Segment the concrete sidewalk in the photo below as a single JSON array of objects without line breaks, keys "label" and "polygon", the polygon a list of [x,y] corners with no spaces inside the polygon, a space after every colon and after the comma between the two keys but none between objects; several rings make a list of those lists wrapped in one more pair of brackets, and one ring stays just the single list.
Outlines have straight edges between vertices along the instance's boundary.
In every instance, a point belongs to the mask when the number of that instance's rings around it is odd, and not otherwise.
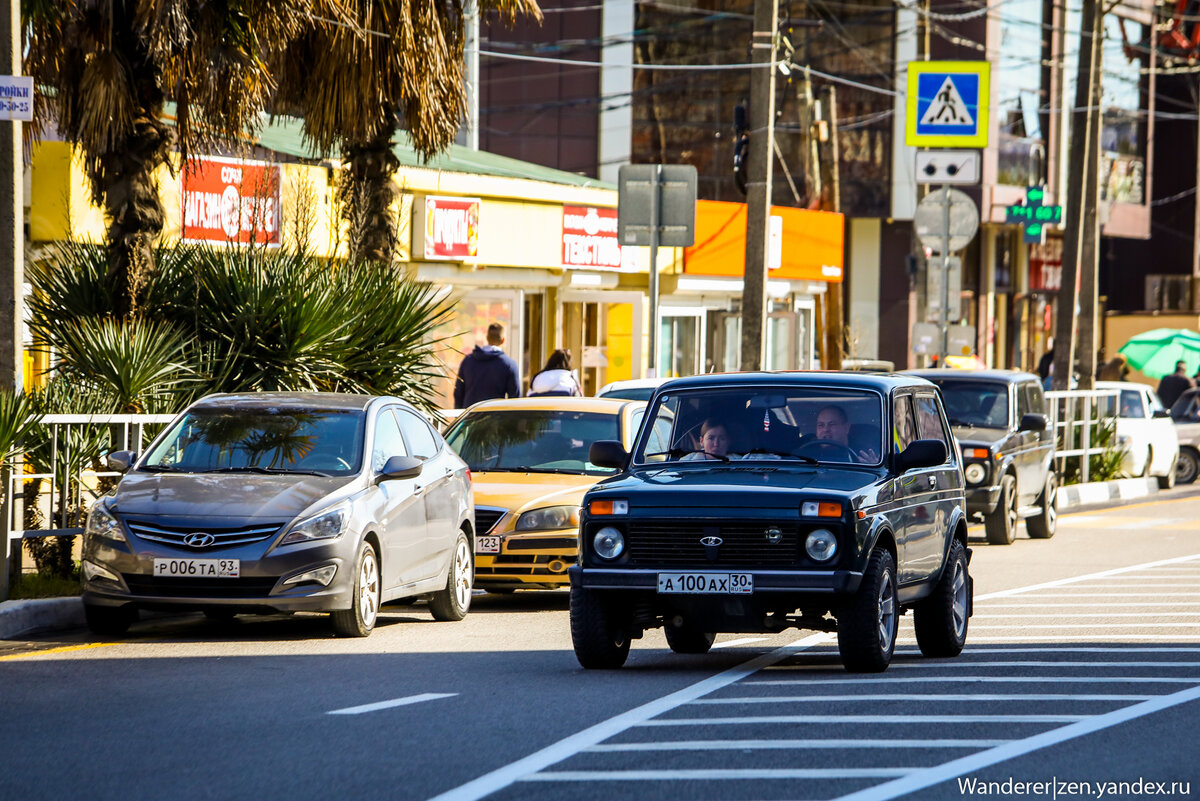
[{"label": "concrete sidewalk", "polygon": [[[82,627],[85,623],[82,603],[78,597],[0,602],[0,639],[17,639],[35,633]],[[1059,491],[1057,507],[1060,512],[1079,507],[1153,496],[1159,492],[1156,480],[1139,478],[1108,481],[1062,487]]]}]

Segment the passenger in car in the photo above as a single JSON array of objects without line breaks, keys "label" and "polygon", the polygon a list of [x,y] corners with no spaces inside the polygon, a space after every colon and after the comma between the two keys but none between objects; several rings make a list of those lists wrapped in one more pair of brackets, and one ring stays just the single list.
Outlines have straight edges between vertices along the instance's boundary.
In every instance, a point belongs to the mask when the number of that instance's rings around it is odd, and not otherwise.
[{"label": "passenger in car", "polygon": [[682,457],[681,461],[740,458],[735,454],[729,453],[730,438],[726,426],[720,421],[710,418],[704,421],[701,427],[701,435],[699,449]]}]

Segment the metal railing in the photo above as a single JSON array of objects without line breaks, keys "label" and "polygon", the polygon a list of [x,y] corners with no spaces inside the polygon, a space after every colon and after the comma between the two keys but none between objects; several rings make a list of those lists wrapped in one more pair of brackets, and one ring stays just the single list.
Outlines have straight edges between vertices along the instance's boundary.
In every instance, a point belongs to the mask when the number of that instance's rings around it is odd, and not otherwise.
[{"label": "metal railing", "polygon": [[[2,534],[12,540],[82,534],[90,504],[105,491],[105,479],[117,479],[120,473],[95,468],[107,453],[119,450],[142,451],[164,426],[174,419],[175,415],[118,414],[114,415],[46,415],[38,423],[38,432],[30,439],[36,443],[27,450],[22,461],[25,467],[39,464],[50,469],[39,472],[27,472],[20,467],[9,471],[4,485],[5,497]],[[27,521],[44,521],[44,525],[26,529]],[[47,493],[41,489],[47,481],[49,485]]]},{"label": "metal railing", "polygon": [[1056,439],[1056,451],[1055,455],[1059,476],[1064,475],[1069,461],[1077,458],[1080,463],[1080,482],[1087,483],[1090,479],[1090,462],[1092,456],[1104,454],[1106,446],[1100,437],[1104,427],[1115,423],[1119,390],[1081,390],[1049,391],[1045,393],[1048,414]]}]

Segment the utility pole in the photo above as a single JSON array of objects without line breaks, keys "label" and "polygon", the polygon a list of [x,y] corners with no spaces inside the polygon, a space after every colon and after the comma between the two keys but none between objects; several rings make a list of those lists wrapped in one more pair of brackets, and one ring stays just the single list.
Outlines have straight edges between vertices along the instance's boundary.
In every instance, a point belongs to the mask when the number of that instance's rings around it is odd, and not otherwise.
[{"label": "utility pole", "polygon": [[[831,85],[823,88],[819,108],[823,118],[817,120],[814,139],[820,145],[821,201],[820,208],[825,211],[840,212],[839,150],[836,99],[836,88]],[[826,285],[826,299],[828,311],[826,318],[826,341],[825,352],[827,369],[841,370],[843,357],[842,306],[843,283],[831,282]]]},{"label": "utility pole", "polygon": [[773,151],[775,106],[775,71],[778,0],[755,0],[751,60],[750,128],[747,170],[747,211],[746,244],[742,306],[742,343],[741,370],[747,371],[762,370],[764,359],[764,330],[767,307],[766,285],[769,220],[772,190]]},{"label": "utility pole", "polygon": [[1092,80],[1098,80],[1100,15],[1096,0],[1082,0],[1075,101],[1071,116],[1067,198],[1067,217],[1064,235],[1062,276],[1058,299],[1054,360],[1054,390],[1069,390],[1074,366],[1077,327],[1076,308],[1084,229],[1095,216],[1095,195],[1088,196],[1087,166],[1089,155],[1099,144],[1092,140],[1092,115],[1100,112],[1092,106]]},{"label": "utility pole", "polygon": [[[23,369],[22,302],[23,290],[24,219],[22,125],[20,121],[0,121],[0,387],[14,391],[21,390]],[[3,49],[3,61],[0,65],[0,71],[14,76],[21,73],[21,41],[20,6],[15,0],[3,0],[0,12],[0,45]],[[6,468],[0,471],[4,479],[2,511],[4,518],[0,525],[0,600],[7,600],[9,587],[10,535],[13,501],[8,492],[11,470]]]},{"label": "utility pole", "polygon": [[1099,196],[1098,180],[1100,157],[1099,145],[1102,125],[1103,39],[1103,11],[1097,7],[1093,32],[1093,52],[1094,66],[1088,105],[1090,110],[1088,136],[1090,144],[1087,156],[1083,197],[1086,204],[1081,222],[1080,239],[1080,273],[1078,341],[1077,346],[1081,371],[1078,388],[1082,390],[1093,390],[1097,368],[1097,343],[1099,339],[1097,328],[1102,321],[1097,318],[1098,294],[1099,226],[1097,208]]}]

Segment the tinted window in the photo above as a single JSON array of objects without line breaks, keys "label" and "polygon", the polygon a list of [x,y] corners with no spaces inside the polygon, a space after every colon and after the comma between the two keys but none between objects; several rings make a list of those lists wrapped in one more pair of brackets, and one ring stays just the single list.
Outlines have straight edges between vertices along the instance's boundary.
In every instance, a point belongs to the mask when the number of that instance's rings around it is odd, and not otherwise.
[{"label": "tinted window", "polygon": [[919,435],[921,439],[931,439],[940,441],[947,445],[947,451],[950,451],[950,443],[946,435],[939,412],[936,398],[929,396],[919,395],[914,398]]},{"label": "tinted window", "polygon": [[1022,386],[1028,398],[1029,411],[1035,413],[1046,414],[1045,399],[1042,387],[1037,382],[1028,382]]},{"label": "tinted window", "polygon": [[415,415],[404,410],[397,410],[396,413],[402,430],[412,451],[412,455],[422,459],[430,458],[438,453],[439,447],[435,435],[424,421]]},{"label": "tinted window", "polygon": [[916,439],[916,429],[908,395],[901,395],[894,398],[893,405],[893,443],[897,453],[902,452],[910,443]]},{"label": "tinted window", "polygon": [[377,419],[372,455],[372,468],[375,472],[379,472],[390,457],[408,455],[408,453],[399,426],[391,410],[384,410]]},{"label": "tinted window", "polygon": [[591,443],[600,440],[620,440],[618,416],[614,414],[551,410],[523,410],[519,411],[481,411],[464,414],[447,433],[446,442],[475,471],[537,472],[588,474],[608,474],[616,471],[610,468],[599,468],[587,461]]},{"label": "tinted window", "polygon": [[933,378],[934,383],[941,389],[947,415],[952,425],[997,428],[1007,428],[1009,424],[1009,407],[1008,384],[1001,382],[992,382],[947,378]]},{"label": "tinted window", "polygon": [[[878,463],[883,447],[881,395],[861,389],[784,385],[775,386],[717,387],[684,390],[659,395],[653,404],[650,430],[645,428],[634,459],[640,463],[745,460],[814,459],[821,462]],[[710,431],[714,441],[704,442]]]},{"label": "tinted window", "polygon": [[1031,413],[1030,401],[1028,393],[1025,389],[1025,385],[1018,385],[1016,393],[1017,409],[1017,418],[1018,422],[1025,414]]},{"label": "tinted window", "polygon": [[321,409],[301,409],[282,407],[226,407],[195,408],[175,425],[149,455],[142,468],[157,468],[183,472],[207,472],[218,470],[318,471],[341,475],[357,472],[361,463],[364,412]]},{"label": "tinted window", "polygon": [[1146,416],[1145,408],[1141,393],[1136,390],[1122,390],[1120,400],[1120,417],[1140,419]]}]

